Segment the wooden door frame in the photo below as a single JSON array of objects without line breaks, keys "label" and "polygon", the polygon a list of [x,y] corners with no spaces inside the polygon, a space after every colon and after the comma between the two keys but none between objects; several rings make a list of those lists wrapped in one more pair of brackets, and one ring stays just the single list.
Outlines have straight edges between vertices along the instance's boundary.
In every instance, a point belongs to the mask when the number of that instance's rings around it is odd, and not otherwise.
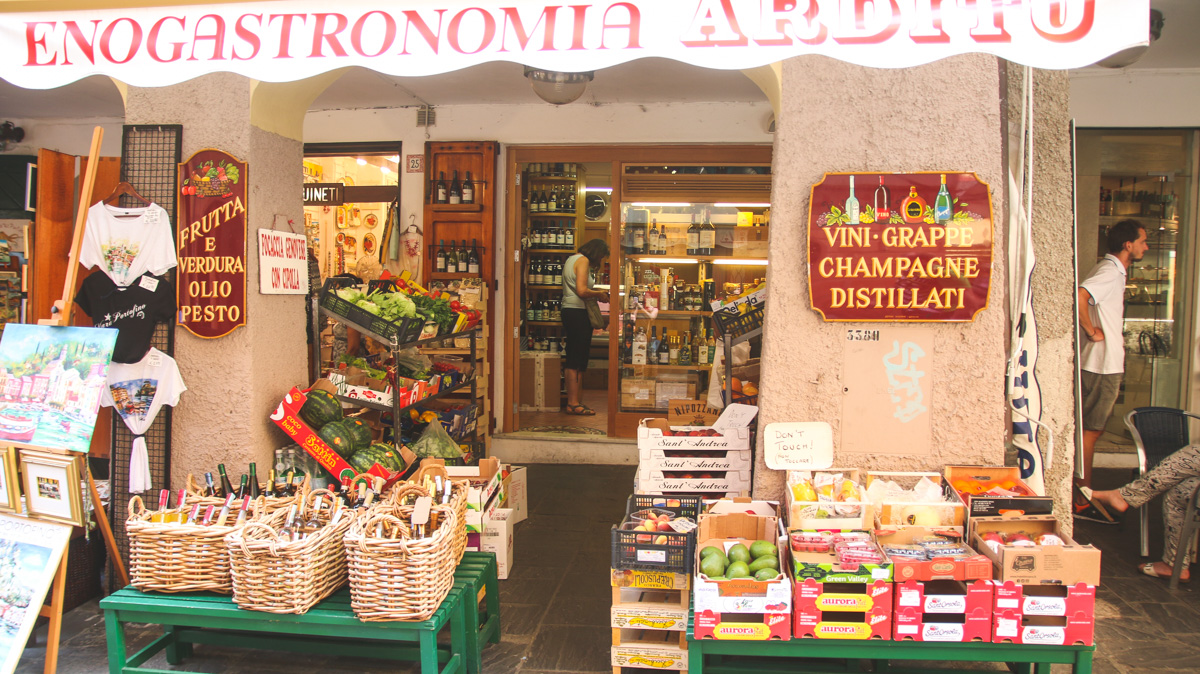
[{"label": "wooden door frame", "polygon": [[[613,184],[609,228],[610,266],[613,275],[619,275],[623,258],[619,242],[619,215],[615,207],[621,203],[621,176],[624,165],[654,163],[772,164],[772,146],[768,144],[611,144],[607,145],[508,145],[504,154],[505,195],[504,212],[505,231],[503,237],[508,253],[504,262],[506,277],[502,334],[504,343],[505,371],[503,420],[505,433],[516,432],[519,420],[518,399],[520,368],[519,341],[509,330],[520,324],[519,306],[522,260],[516,255],[520,250],[521,205],[516,180],[518,165],[532,162],[612,163]],[[647,413],[619,413],[619,367],[608,367],[608,437],[635,437],[638,423]],[[617,363],[619,352],[618,340],[609,338],[609,364]],[[609,312],[609,334],[614,335],[618,333],[620,312]],[[609,306],[619,306],[619,283],[610,283]]]}]

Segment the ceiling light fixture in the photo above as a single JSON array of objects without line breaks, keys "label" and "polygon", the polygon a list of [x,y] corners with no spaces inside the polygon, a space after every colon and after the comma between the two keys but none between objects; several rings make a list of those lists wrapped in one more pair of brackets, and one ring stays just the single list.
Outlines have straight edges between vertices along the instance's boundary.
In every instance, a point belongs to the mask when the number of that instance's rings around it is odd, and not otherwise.
[{"label": "ceiling light fixture", "polygon": [[524,76],[529,80],[534,91],[542,100],[555,105],[562,105],[570,103],[578,99],[584,92],[588,83],[594,79],[594,72],[590,71],[586,72],[570,73],[524,67]]},{"label": "ceiling light fixture", "polygon": [[356,159],[356,163],[360,166],[364,166],[368,163],[367,162],[365,158],[360,157]]},{"label": "ceiling light fixture", "polygon": [[1131,65],[1140,59],[1149,50],[1149,45],[1158,40],[1161,36],[1164,20],[1164,15],[1160,10],[1150,9],[1150,15],[1149,44],[1128,48],[1099,61],[1097,65],[1109,68],[1122,68]]}]

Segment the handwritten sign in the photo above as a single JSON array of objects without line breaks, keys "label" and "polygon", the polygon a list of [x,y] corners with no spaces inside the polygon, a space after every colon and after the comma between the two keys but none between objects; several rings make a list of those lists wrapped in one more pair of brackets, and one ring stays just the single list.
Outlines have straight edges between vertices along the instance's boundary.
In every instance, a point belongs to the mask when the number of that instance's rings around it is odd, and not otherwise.
[{"label": "handwritten sign", "polygon": [[725,409],[712,427],[719,430],[738,428],[746,428],[755,417],[758,411],[758,407],[753,405],[730,403]]},{"label": "handwritten sign", "polygon": [[765,461],[770,469],[780,470],[824,469],[833,465],[833,439],[832,428],[827,422],[777,422],[766,425],[764,433]]},{"label": "handwritten sign", "polygon": [[307,264],[307,241],[305,235],[267,229],[258,229],[260,294],[306,294],[309,290],[309,280]]}]

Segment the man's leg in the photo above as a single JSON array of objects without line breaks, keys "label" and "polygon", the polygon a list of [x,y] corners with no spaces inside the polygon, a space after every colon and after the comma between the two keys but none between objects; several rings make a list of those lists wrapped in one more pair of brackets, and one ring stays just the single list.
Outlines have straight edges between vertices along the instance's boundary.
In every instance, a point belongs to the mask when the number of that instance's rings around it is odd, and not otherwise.
[{"label": "man's leg", "polygon": [[1097,441],[1103,433],[1102,429],[1099,431],[1087,430],[1085,429],[1082,434],[1082,476],[1076,475],[1075,482],[1077,485],[1090,487],[1092,478],[1094,450]]},{"label": "man's leg", "polygon": [[1098,374],[1084,370],[1080,372],[1082,418],[1083,434],[1081,476],[1075,478],[1075,485],[1091,487],[1092,468],[1095,444],[1103,432],[1119,393],[1123,374]]}]

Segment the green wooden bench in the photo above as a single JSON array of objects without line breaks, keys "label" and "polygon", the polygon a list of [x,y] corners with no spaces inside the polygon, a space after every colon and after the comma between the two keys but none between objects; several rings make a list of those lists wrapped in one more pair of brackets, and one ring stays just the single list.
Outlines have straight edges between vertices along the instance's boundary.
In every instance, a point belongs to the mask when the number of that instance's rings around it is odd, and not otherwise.
[{"label": "green wooden bench", "polygon": [[477,674],[482,671],[481,653],[484,643],[499,643],[501,638],[500,623],[500,604],[498,582],[498,567],[494,553],[467,551],[455,572],[455,582],[464,584],[464,602],[467,635],[466,646],[467,669],[470,674]]},{"label": "green wooden bench", "polygon": [[[203,592],[176,595],[145,593],[132,588],[124,588],[99,602],[105,614],[110,674],[164,674],[168,671],[140,666],[165,648],[168,664],[177,665],[192,654],[192,643],[398,660],[419,660],[422,674],[463,674],[468,671],[467,642],[478,637],[467,630],[467,606],[478,606],[468,595],[469,582],[457,582],[434,616],[424,622],[360,622],[351,611],[349,589],[342,589],[303,615],[269,613],[239,609],[229,596]],[[131,622],[164,625],[164,634],[131,657],[127,654],[124,625]],[[449,627],[449,643],[439,647],[437,635]]]},{"label": "green wooden bench", "polygon": [[[862,640],[796,639],[788,641],[760,641],[698,640],[694,638],[694,611],[689,615],[688,638],[688,674],[742,674],[755,671],[766,674],[805,672],[859,672],[859,661],[874,661],[874,672],[917,673],[969,672],[974,670],[950,668],[908,667],[893,665],[892,661],[991,662],[1007,663],[1012,671],[1027,674],[1032,670],[1039,674],[1050,674],[1052,664],[1068,664],[1076,674],[1091,674],[1094,646],[1052,646],[1007,644]],[[803,669],[793,659],[823,659],[819,662],[802,663]],[[726,661],[724,656],[740,656],[736,661]],[[749,663],[745,657],[763,658]],[[778,659],[778,666],[766,658]]]}]

